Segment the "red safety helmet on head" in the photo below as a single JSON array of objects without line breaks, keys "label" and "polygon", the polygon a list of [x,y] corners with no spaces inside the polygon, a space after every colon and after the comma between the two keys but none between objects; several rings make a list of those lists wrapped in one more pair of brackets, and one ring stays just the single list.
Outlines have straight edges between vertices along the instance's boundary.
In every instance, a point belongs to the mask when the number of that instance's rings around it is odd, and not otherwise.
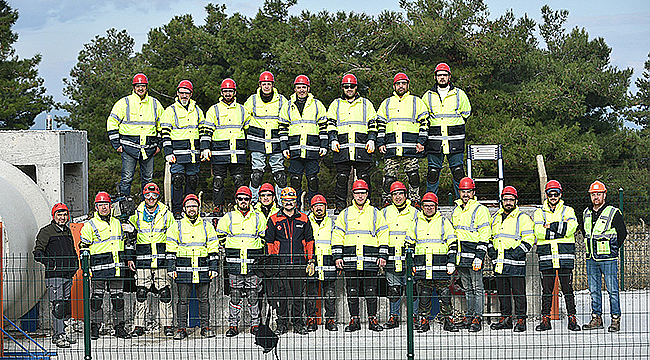
[{"label": "red safety helmet on head", "polygon": [[459,189],[462,190],[475,189],[475,184],[474,180],[469,177],[465,177],[461,179],[459,183]]},{"label": "red safety helmet on head", "polygon": [[561,194],[562,190],[562,187],[558,180],[549,180],[545,186],[545,192],[548,192],[552,190],[556,190],[560,192]]},{"label": "red safety helmet on head", "polygon": [[313,206],[317,204],[323,204],[327,205],[327,201],[325,197],[323,195],[319,194],[316,195],[312,197],[310,205]]},{"label": "red safety helmet on head", "polygon": [[353,192],[357,190],[364,190],[368,191],[369,189],[368,185],[364,180],[358,179],[360,180],[356,180],[353,184],[352,189]]},{"label": "red safety helmet on head", "polygon": [[357,79],[355,75],[351,74],[346,74],[342,79],[342,85],[346,84],[350,84],[357,85]]},{"label": "red safety helmet on head", "polygon": [[251,189],[247,186],[240,186],[237,190],[235,194],[235,196],[240,195],[245,195],[249,197],[252,197],[252,193]]},{"label": "red safety helmet on head", "polygon": [[394,84],[399,81],[405,81],[410,82],[410,81],[408,77],[405,73],[400,72],[395,75],[393,81]]},{"label": "red safety helmet on head", "polygon": [[310,82],[309,78],[305,75],[299,75],[295,78],[294,83],[294,85],[296,85],[300,84],[310,86]]},{"label": "red safety helmet on head", "polygon": [[234,80],[230,78],[227,78],[222,81],[220,89],[229,89],[236,90],[236,84]]},{"label": "red safety helmet on head", "polygon": [[515,196],[513,197],[518,198],[518,194],[516,189],[512,186],[506,186],[502,191],[501,196],[510,195]]},{"label": "red safety helmet on head", "polygon": [[56,203],[53,207],[51,211],[53,219],[57,211],[65,211],[69,213],[69,210],[67,206],[63,203]]},{"label": "red safety helmet on head", "polygon": [[443,62],[444,63],[440,63],[435,67],[434,74],[437,74],[438,71],[445,71],[451,74],[450,68],[449,65]]},{"label": "red safety helmet on head", "polygon": [[95,198],[95,203],[99,203],[106,202],[110,203],[111,202],[111,198],[109,194],[106,192],[105,192],[101,191],[103,192],[98,192]]},{"label": "red safety helmet on head", "polygon": [[259,194],[260,193],[268,191],[274,193],[275,193],[275,188],[272,184],[268,183],[263,183],[265,184],[262,184],[259,190]]},{"label": "red safety helmet on head", "polygon": [[183,207],[185,207],[186,202],[192,200],[196,201],[198,205],[200,205],[200,201],[198,197],[194,194],[187,194],[183,200],[183,204],[182,202]]},{"label": "red safety helmet on head", "polygon": [[603,183],[599,181],[595,181],[590,185],[588,193],[600,193],[602,192],[606,194],[607,190],[605,186],[604,183]]},{"label": "red safety helmet on head", "polygon": [[399,181],[396,181],[391,184],[389,193],[391,193],[391,194],[395,191],[401,190],[406,191],[407,191],[407,189],[403,183]]},{"label": "red safety helmet on head", "polygon": [[438,199],[437,195],[431,192],[427,192],[423,197],[422,199],[422,203],[427,202],[433,202],[436,204],[438,204]]},{"label": "red safety helmet on head", "polygon": [[147,85],[148,83],[148,79],[145,74],[141,73],[137,73],[133,78],[132,84],[134,85],[143,84]]},{"label": "red safety helmet on head", "polygon": [[190,91],[191,92],[193,92],[193,87],[192,83],[188,80],[182,80],[179,84],[177,88],[177,89],[184,88]]},{"label": "red safety helmet on head", "polygon": [[259,82],[274,82],[274,76],[271,72],[267,71],[265,71],[261,73],[259,78]]},{"label": "red safety helmet on head", "polygon": [[152,182],[146,184],[143,190],[143,195],[145,195],[149,193],[155,193],[158,195],[160,195],[160,191],[158,186],[154,183]]}]

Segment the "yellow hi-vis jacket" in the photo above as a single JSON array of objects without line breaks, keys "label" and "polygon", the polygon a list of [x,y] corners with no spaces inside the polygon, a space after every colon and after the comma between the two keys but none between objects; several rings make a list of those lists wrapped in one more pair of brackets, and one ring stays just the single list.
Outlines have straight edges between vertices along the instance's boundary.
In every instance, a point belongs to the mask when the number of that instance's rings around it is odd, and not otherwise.
[{"label": "yellow hi-vis jacket", "polygon": [[90,268],[93,278],[100,279],[104,279],[116,277],[120,277],[124,275],[122,269],[126,267],[126,263],[129,259],[125,247],[121,223],[117,218],[110,216],[109,222],[103,221],[97,213],[88,221],[84,224],[81,230],[79,247],[82,249],[88,249],[90,253]]},{"label": "yellow hi-vis jacket", "polygon": [[176,224],[173,215],[167,206],[161,202],[158,202],[155,216],[151,222],[144,221],[145,203],[143,200],[138,206],[134,214],[129,218],[129,222],[135,227],[137,234],[135,249],[135,266],[139,269],[144,269],[167,268],[166,256],[167,230]]},{"label": "yellow hi-vis jacket", "polygon": [[256,258],[264,254],[264,238],[267,221],[263,214],[257,211],[251,209],[245,214],[237,210],[226,213],[219,221],[217,227],[217,235],[221,244],[225,247],[226,261],[227,270],[230,274],[239,275],[245,275],[249,273],[249,266],[254,262]]},{"label": "yellow hi-vis jacket", "polygon": [[231,163],[246,164],[246,137],[245,130],[248,129],[252,116],[250,112],[242,105],[234,101],[228,106],[221,97],[219,102],[210,107],[206,113],[204,125],[200,127],[201,133],[200,138],[202,150],[207,149],[211,149],[211,162],[214,164],[229,164]]},{"label": "yellow hi-vis jacket", "polygon": [[324,217],[319,224],[312,211],[308,217],[312,227],[315,244],[316,271],[318,275],[319,280],[334,279],[337,275],[334,260],[332,254],[332,240],[333,222],[331,218],[327,216]]},{"label": "yellow hi-vis jacket", "polygon": [[122,146],[124,152],[135,158],[139,158],[141,155],[144,160],[154,155],[157,147],[160,146],[160,133],[161,129],[159,120],[163,113],[164,108],[158,100],[148,95],[141,99],[134,91],[132,94],[122,98],[115,103],[107,120],[107,132],[111,145],[116,149]]},{"label": "yellow hi-vis jacket", "polygon": [[[560,200],[556,206],[554,211],[550,209],[548,200],[544,202],[543,207],[536,210],[534,214],[534,226],[537,243],[537,247],[536,251],[539,257],[539,266],[540,270],[556,269],[561,268],[573,269],[575,258],[575,241],[574,234],[578,226],[577,219],[573,208],[565,205],[563,200]],[[549,225],[548,229],[545,225]]]},{"label": "yellow hi-vis jacket", "polygon": [[526,254],[532,247],[535,242],[534,228],[534,224],[529,216],[521,212],[518,206],[503,219],[504,212],[502,207],[494,216],[492,223],[492,240],[487,247],[494,266],[494,273],[513,276],[525,276],[526,272]]},{"label": "yellow hi-vis jacket", "polygon": [[430,153],[436,153],[451,154],[464,152],[465,144],[465,122],[471,113],[471,106],[466,94],[460,89],[449,84],[450,89],[443,100],[437,90],[437,85],[425,93],[422,98],[427,106],[430,117],[430,124],[427,145],[427,151]]},{"label": "yellow hi-vis jacket", "polygon": [[597,261],[602,260],[609,260],[617,258],[619,250],[618,237],[616,230],[612,225],[615,214],[620,211],[618,208],[608,205],[602,211],[594,226],[592,224],[593,209],[587,208],[583,211],[586,252],[587,257]]},{"label": "yellow hi-vis jacket", "polygon": [[199,124],[204,122],[204,116],[203,112],[198,106],[194,100],[190,99],[187,109],[177,100],[165,110],[161,119],[161,131],[165,156],[173,154],[176,158],[177,163],[195,163],[199,161],[200,148],[199,143]]},{"label": "yellow hi-vis jacket", "polygon": [[343,210],[337,218],[333,229],[332,240],[332,252],[335,260],[342,259],[346,270],[372,270],[378,268],[377,263],[378,258],[388,259],[388,227],[382,213],[366,201],[361,210],[354,204]]},{"label": "yellow hi-vis jacket", "polygon": [[465,207],[462,206],[463,202],[460,198],[455,201],[456,205],[452,214],[452,221],[458,243],[458,254],[456,264],[460,267],[471,267],[475,257],[484,260],[488,244],[492,236],[491,227],[492,218],[487,207],[481,204],[475,198],[469,200]]},{"label": "yellow hi-vis jacket", "polygon": [[406,236],[409,228],[415,220],[419,211],[412,206],[410,200],[406,200],[406,207],[400,212],[394,204],[392,204],[382,210],[388,226],[389,232],[389,248],[388,261],[386,267],[389,270],[393,270],[398,273],[402,272],[404,263],[406,259],[404,251],[406,244]]},{"label": "yellow hi-vis jacket", "polygon": [[217,236],[214,228],[211,222],[199,217],[192,223],[189,218],[185,215],[182,219],[177,221],[175,225],[170,227],[167,232],[167,237],[168,249],[170,255],[168,270],[177,272],[176,283],[205,283],[210,281],[209,271],[218,271],[218,251],[219,245]]},{"label": "yellow hi-vis jacket", "polygon": [[416,144],[420,144],[424,146],[426,143],[429,125],[429,115],[425,104],[420,98],[407,92],[404,96],[400,97],[395,93],[390,97],[384,100],[379,107],[377,112],[378,126],[378,131],[377,146],[385,145],[386,149],[385,158],[398,156],[413,157],[422,157],[424,152],[416,153]]},{"label": "yellow hi-vis jacket", "polygon": [[423,212],[418,212],[416,218],[410,225],[406,238],[407,242],[415,244],[414,266],[416,271],[416,277],[423,279],[449,279],[446,267],[448,263],[454,263],[456,258],[457,245],[455,233],[453,226],[450,221],[442,216],[437,211],[431,219],[425,216]]},{"label": "yellow hi-vis jacket", "polygon": [[377,115],[374,107],[371,101],[358,95],[352,102],[342,98],[335,99],[330,105],[327,112],[328,122],[328,127],[327,129],[330,143],[335,140],[339,141],[341,151],[333,153],[333,163],[339,163],[348,161],[373,162],[372,154],[368,153],[365,147],[368,140],[377,141]]},{"label": "yellow hi-vis jacket", "polygon": [[309,93],[301,115],[299,110],[295,103],[298,97],[294,93],[286,104],[282,107],[278,124],[282,150],[290,150],[290,158],[316,159],[320,158],[319,152],[320,148],[328,149],[327,132],[327,117],[326,110],[322,102]]},{"label": "yellow hi-vis jacket", "polygon": [[248,144],[248,150],[267,154],[276,153],[281,153],[280,137],[278,127],[279,115],[282,108],[287,102],[286,98],[273,87],[273,98],[266,104],[261,98],[261,89],[258,88],[257,92],[249,97],[245,103],[244,106],[251,111],[252,117],[247,135]]}]

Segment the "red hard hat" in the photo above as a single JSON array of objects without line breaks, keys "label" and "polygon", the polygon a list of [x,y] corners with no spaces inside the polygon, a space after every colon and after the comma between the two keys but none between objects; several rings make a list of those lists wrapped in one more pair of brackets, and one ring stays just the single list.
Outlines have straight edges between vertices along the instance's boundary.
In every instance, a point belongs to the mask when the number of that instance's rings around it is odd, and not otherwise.
[{"label": "red hard hat", "polygon": [[368,191],[369,189],[368,184],[363,180],[359,179],[354,182],[352,187],[352,191],[359,190],[364,190]]},{"label": "red hard hat", "polygon": [[547,192],[551,190],[558,190],[561,194],[562,190],[562,187],[558,180],[549,180],[545,186],[545,192]]},{"label": "red hard hat", "polygon": [[294,83],[294,85],[296,85],[300,84],[310,86],[310,82],[309,78],[305,75],[299,75],[295,78]]},{"label": "red hard hat", "polygon": [[345,84],[350,84],[357,85],[357,79],[355,75],[351,74],[346,74],[342,79],[342,85]]},{"label": "red hard hat", "polygon": [[438,71],[445,71],[451,74],[450,68],[449,65],[443,62],[444,63],[440,63],[435,67],[434,74],[437,74]]},{"label": "red hard hat", "polygon": [[309,205],[313,206],[317,204],[323,204],[327,205],[327,203],[326,199],[323,195],[319,194],[316,195],[311,198],[311,204]]},{"label": "red hard hat", "polygon": [[200,205],[200,201],[198,197],[194,194],[187,194],[183,200],[183,204],[182,202],[183,207],[185,207],[186,202],[190,200],[194,200],[195,201]]},{"label": "red hard hat", "polygon": [[132,83],[133,85],[142,84],[148,84],[148,79],[145,74],[141,73],[137,73],[133,78],[133,82]]},{"label": "red hard hat", "polygon": [[98,192],[95,198],[95,203],[107,202],[109,203],[111,202],[111,198],[110,195],[106,192],[101,191],[103,192]]},{"label": "red hard hat", "polygon": [[399,181],[396,181],[391,184],[389,193],[391,193],[391,194],[395,191],[401,190],[406,191],[407,191],[407,189],[403,183]]},{"label": "red hard hat", "polygon": [[247,195],[248,197],[252,197],[252,193],[251,189],[247,186],[240,186],[237,190],[235,194],[235,196],[239,195],[240,194]]},{"label": "red hard hat", "polygon": [[268,71],[265,71],[261,73],[259,78],[259,82],[274,82],[274,77],[272,73]]},{"label": "red hard hat", "polygon": [[179,84],[177,88],[180,89],[180,88],[184,88],[190,90],[192,93],[193,91],[193,87],[192,83],[188,80],[182,80]]},{"label": "red hard hat", "polygon": [[436,204],[438,204],[438,199],[437,195],[431,192],[427,192],[423,197],[422,200],[423,204],[425,202],[433,202]]},{"label": "red hard hat", "polygon": [[590,185],[588,193],[598,193],[602,192],[606,193],[607,191],[606,187],[605,187],[604,183],[603,183],[599,181],[595,181]]},{"label": "red hard hat", "polygon": [[464,190],[471,189],[475,189],[475,184],[474,180],[468,177],[465,177],[461,179],[459,183],[459,189]]},{"label": "red hard hat", "polygon": [[69,210],[67,206],[63,203],[57,203],[53,206],[52,211],[52,217],[54,218],[55,213],[59,211],[65,211],[69,213]]},{"label": "red hard hat", "polygon": [[223,80],[221,84],[221,89],[229,89],[236,90],[236,84],[234,80],[230,78],[227,78]]},{"label": "red hard hat", "polygon": [[405,73],[399,72],[401,73],[397,73],[394,77],[393,81],[394,85],[396,82],[406,80],[404,81],[410,82],[409,78],[408,77]]},{"label": "red hard hat", "polygon": [[155,193],[159,195],[160,195],[160,191],[158,186],[154,183],[152,182],[146,184],[143,190],[143,195],[145,195],[149,193]]},{"label": "red hard hat", "polygon": [[268,183],[263,183],[265,184],[262,184],[259,190],[259,193],[267,191],[269,191],[273,193],[275,193],[275,188],[272,184]]},{"label": "red hard hat", "polygon": [[515,197],[516,198],[518,198],[518,194],[516,189],[512,186],[506,186],[502,191],[501,195],[502,197],[505,195],[511,195]]}]

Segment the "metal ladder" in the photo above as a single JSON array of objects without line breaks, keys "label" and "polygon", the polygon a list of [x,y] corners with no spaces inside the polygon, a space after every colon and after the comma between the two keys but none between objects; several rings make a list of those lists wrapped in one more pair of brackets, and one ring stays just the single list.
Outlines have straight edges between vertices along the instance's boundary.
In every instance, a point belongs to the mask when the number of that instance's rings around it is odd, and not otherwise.
[{"label": "metal ladder", "polygon": [[[482,203],[498,204],[499,202],[500,195],[504,187],[504,169],[502,151],[502,145],[468,145],[467,165],[468,173],[468,177],[472,178],[475,182],[491,182],[498,183],[498,189],[497,200],[481,200]],[[489,178],[474,178],[472,175],[472,165],[473,161],[479,161],[484,160],[497,161],[497,166],[498,176]]]}]

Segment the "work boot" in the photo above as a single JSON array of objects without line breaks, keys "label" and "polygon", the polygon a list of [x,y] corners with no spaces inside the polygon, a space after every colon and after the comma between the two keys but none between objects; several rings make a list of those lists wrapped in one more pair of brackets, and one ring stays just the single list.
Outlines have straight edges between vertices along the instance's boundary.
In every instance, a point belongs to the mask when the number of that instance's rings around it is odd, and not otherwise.
[{"label": "work boot", "polygon": [[550,316],[548,315],[543,315],[541,321],[541,323],[535,327],[535,330],[538,331],[545,331],[550,330],[552,329],[550,321]]},{"label": "work boot", "polygon": [[93,323],[91,323],[91,327],[90,334],[91,340],[95,340],[99,339],[100,336],[99,331],[100,329],[99,324]]},{"label": "work boot", "polygon": [[288,332],[288,328],[287,321],[284,319],[280,319],[277,321],[276,334],[279,336],[287,333]]},{"label": "work boot", "polygon": [[256,335],[259,329],[259,326],[258,325],[255,325],[251,326],[250,332],[252,335]]},{"label": "work boot", "polygon": [[600,315],[592,314],[592,318],[590,322],[588,324],[584,324],[582,327],[583,330],[587,330],[602,329],[604,328],[601,316]]},{"label": "work boot", "polygon": [[515,324],[513,332],[525,332],[526,330],[526,323],[525,319],[521,318],[520,317],[517,321],[516,326]]},{"label": "work boot", "polygon": [[447,316],[444,321],[443,328],[444,331],[453,332],[459,332],[459,330],[455,324],[454,325],[453,319],[451,316]]},{"label": "work boot", "polygon": [[582,328],[578,325],[577,320],[575,315],[569,315],[568,320],[568,329],[572,331],[580,331],[581,329]]},{"label": "work boot", "polygon": [[423,317],[420,321],[417,331],[419,333],[424,333],[429,331],[430,329],[429,320],[425,317]]},{"label": "work boot", "polygon": [[357,317],[353,317],[345,328],[345,332],[354,332],[360,330],[361,330],[360,319]]},{"label": "work boot", "polygon": [[620,315],[612,315],[611,324],[608,328],[608,332],[619,332],[620,330],[620,319],[621,321]]},{"label": "work boot", "polygon": [[384,326],[385,329],[391,329],[399,327],[399,318],[396,316],[392,315]]},{"label": "work boot", "polygon": [[501,316],[498,322],[491,325],[490,328],[493,330],[511,329],[513,328],[512,317],[510,316]]},{"label": "work boot", "polygon": [[306,330],[309,332],[313,332],[317,331],[317,323],[316,318],[315,318],[312,317],[307,320],[307,325]]},{"label": "work boot", "polygon": [[338,329],[336,323],[334,319],[328,319],[326,323],[325,328],[326,330],[334,332],[338,331]]},{"label": "work boot", "polygon": [[72,347],[66,336],[65,333],[64,333],[53,336],[52,341],[57,347],[62,348],[68,348]]},{"label": "work boot", "polygon": [[121,322],[114,327],[115,332],[114,336],[118,338],[127,339],[131,338],[131,335],[126,331],[124,322]]},{"label": "work boot", "polygon": [[174,335],[174,328],[171,326],[165,326],[164,329],[164,335],[167,337],[173,337]]},{"label": "work boot", "polygon": [[459,323],[455,324],[458,329],[468,329],[470,326],[470,322],[468,318],[464,316]]},{"label": "work boot", "polygon": [[379,332],[384,330],[384,329],[379,323],[376,317],[374,316],[372,316],[368,318],[369,322],[369,330]]},{"label": "work boot", "polygon": [[236,326],[230,326],[226,333],[225,334],[226,337],[233,337],[238,335],[239,334],[238,327]]},{"label": "work boot", "polygon": [[132,338],[133,337],[137,337],[145,335],[145,331],[143,327],[137,326],[136,325],[131,333]]},{"label": "work boot", "polygon": [[201,336],[207,338],[211,338],[216,336],[215,332],[210,328],[208,327],[203,327],[201,330]]},{"label": "work boot", "polygon": [[182,340],[188,337],[188,336],[187,332],[185,328],[181,328],[177,329],[176,333],[173,337],[174,340]]},{"label": "work boot", "polygon": [[468,330],[470,332],[478,332],[482,330],[482,322],[481,317],[477,316],[473,318]]}]

